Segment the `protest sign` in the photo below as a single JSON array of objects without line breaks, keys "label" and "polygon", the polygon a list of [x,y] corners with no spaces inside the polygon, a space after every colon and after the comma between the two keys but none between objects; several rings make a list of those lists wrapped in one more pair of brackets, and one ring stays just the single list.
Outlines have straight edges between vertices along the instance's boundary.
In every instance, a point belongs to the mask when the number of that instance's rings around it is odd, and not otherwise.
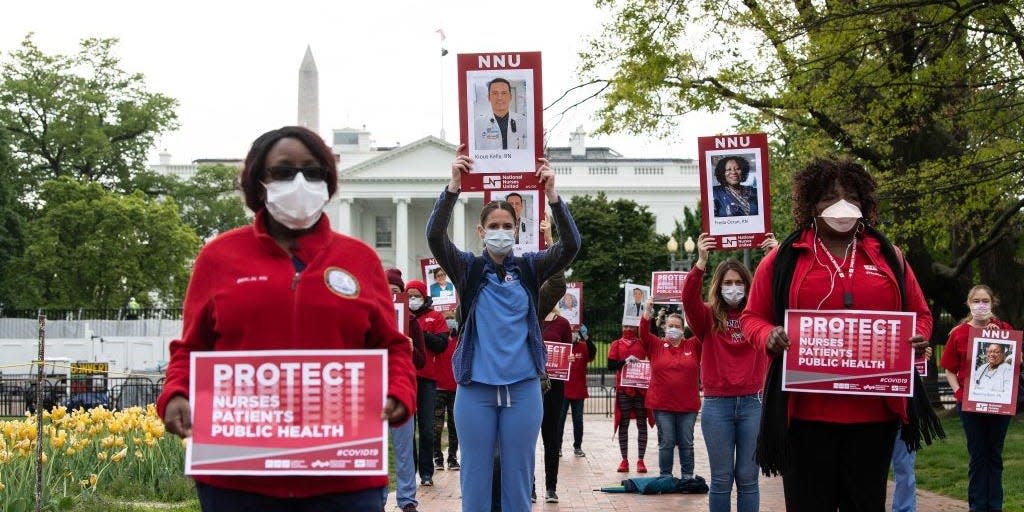
[{"label": "protest sign", "polygon": [[543,341],[547,352],[546,372],[551,380],[568,381],[571,368],[569,357],[572,353],[572,344],[550,341]]},{"label": "protest sign", "polygon": [[583,303],[582,296],[583,283],[579,282],[566,282],[566,292],[562,299],[560,299],[557,305],[563,317],[567,320],[574,331],[578,330],[582,322]]},{"label": "protest sign", "polygon": [[427,284],[428,293],[432,302],[432,308],[442,313],[456,310],[458,305],[458,298],[454,285],[450,280],[446,272],[439,265],[434,258],[424,258],[419,261],[423,275],[423,282]]},{"label": "protest sign", "polygon": [[723,135],[698,138],[698,158],[700,173],[702,223],[703,231],[711,236],[717,249],[738,249],[758,247],[765,238],[765,234],[771,231],[770,210],[768,147],[767,136],[763,133]]},{"label": "protest sign", "polygon": [[640,319],[643,314],[647,299],[650,294],[650,287],[645,285],[639,285],[631,283],[626,283],[623,288],[624,290],[624,305],[622,325],[631,326],[639,326]]},{"label": "protest sign", "polygon": [[657,272],[652,272],[651,285],[651,296],[655,304],[682,304],[682,290],[684,281],[687,273],[680,271],[661,271]]},{"label": "protest sign", "polygon": [[620,386],[648,389],[651,376],[651,368],[649,360],[642,360],[631,363],[627,363],[623,367],[620,382]]},{"label": "protest sign", "polygon": [[1015,416],[1018,397],[1018,376],[1020,372],[1019,366],[1022,342],[1022,331],[998,329],[985,329],[971,328],[968,337],[974,358],[971,365],[972,369],[969,377],[965,382],[961,410],[971,412]]}]

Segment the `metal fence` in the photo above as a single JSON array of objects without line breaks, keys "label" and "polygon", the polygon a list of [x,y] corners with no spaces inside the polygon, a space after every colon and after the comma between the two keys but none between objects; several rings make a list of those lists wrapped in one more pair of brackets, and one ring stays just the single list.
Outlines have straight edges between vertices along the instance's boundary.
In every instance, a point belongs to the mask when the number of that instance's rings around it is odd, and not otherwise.
[{"label": "metal fence", "polygon": [[136,309],[124,308],[32,308],[0,307],[0,318],[17,318],[36,319],[40,314],[45,314],[49,320],[125,320],[148,319],[181,319],[181,308],[140,308]]},{"label": "metal fence", "polygon": [[[139,376],[117,377],[93,376],[88,379],[79,379],[65,375],[47,375],[44,380],[42,405],[45,410],[61,404],[73,410],[81,407],[86,409],[101,405],[109,409],[121,409],[155,403],[163,384],[163,376]],[[21,416],[36,409],[36,376],[28,374],[0,375],[0,416]]]}]

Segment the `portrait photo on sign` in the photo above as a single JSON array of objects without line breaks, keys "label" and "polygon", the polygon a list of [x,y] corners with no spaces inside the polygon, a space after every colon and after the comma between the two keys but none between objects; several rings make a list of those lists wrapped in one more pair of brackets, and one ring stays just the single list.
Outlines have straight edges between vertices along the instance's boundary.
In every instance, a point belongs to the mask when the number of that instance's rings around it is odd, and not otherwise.
[{"label": "portrait photo on sign", "polygon": [[581,322],[580,315],[581,296],[580,296],[581,288],[567,288],[566,292],[563,297],[559,301],[557,305],[562,316],[573,326],[579,326]]},{"label": "portrait photo on sign", "polygon": [[706,153],[707,162],[709,190],[710,197],[703,198],[708,205],[712,221],[712,234],[733,234],[760,230],[764,230],[764,207],[760,153],[756,151],[745,151],[727,150],[725,151],[710,151]]},{"label": "portrait photo on sign", "polygon": [[1003,404],[1009,404],[1012,399],[1014,387],[1018,385],[1015,361],[1020,358],[1014,352],[1014,345],[1002,340],[994,340],[982,338],[974,338],[973,352],[975,358],[968,388],[968,400],[976,402],[985,402]]},{"label": "portrait photo on sign", "polygon": [[427,283],[428,293],[434,305],[454,304],[457,300],[454,285],[448,277],[447,273],[437,264],[424,265],[425,282]]},{"label": "portrait photo on sign", "polygon": [[485,203],[497,200],[505,201],[511,204],[516,213],[517,219],[516,234],[517,242],[513,247],[513,255],[520,256],[528,252],[538,252],[543,246],[541,242],[540,221],[544,213],[538,190],[489,190],[484,192],[484,199]]},{"label": "portrait photo on sign", "polygon": [[638,285],[627,283],[624,287],[624,308],[622,325],[638,326],[640,318],[643,314],[647,299],[650,293],[650,287],[643,285]]},{"label": "portrait photo on sign", "polygon": [[533,72],[529,69],[504,69],[500,70],[474,70],[466,71],[467,86],[466,90],[469,154],[474,160],[473,172],[527,172],[536,169],[534,150],[534,125],[537,121],[531,118],[534,109]]}]

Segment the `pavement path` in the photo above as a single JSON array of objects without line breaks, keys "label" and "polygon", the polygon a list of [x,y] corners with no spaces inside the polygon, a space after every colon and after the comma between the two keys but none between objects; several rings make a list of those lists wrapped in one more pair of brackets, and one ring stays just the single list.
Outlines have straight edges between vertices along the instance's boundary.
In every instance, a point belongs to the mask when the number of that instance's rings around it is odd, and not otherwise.
[{"label": "pavement path", "polygon": [[[543,503],[543,483],[538,490],[540,500],[531,510],[541,512],[602,512],[621,511],[625,512],[690,511],[707,510],[707,495],[686,495],[676,494],[649,496],[630,494],[610,494],[593,490],[603,486],[617,485],[622,479],[637,476],[657,476],[657,429],[649,429],[649,440],[645,462],[651,472],[644,475],[633,473],[619,473],[615,471],[621,459],[617,440],[612,438],[613,424],[612,418],[599,414],[588,414],[585,418],[585,431],[583,449],[587,456],[579,459],[572,454],[571,422],[567,422],[557,490],[560,501],[556,504]],[[435,471],[433,487],[419,487],[417,492],[420,512],[458,512],[461,508],[458,471]],[[785,512],[781,478],[767,478],[762,476],[760,482],[761,512]],[[918,510],[932,512],[967,511],[967,503],[918,489]],[[696,473],[709,480],[710,473],[699,422],[695,430]],[[543,482],[542,447],[538,440],[537,453],[537,480]],[[387,511],[396,511],[394,492],[389,495]],[[635,456],[635,427],[630,430],[631,438],[630,447]],[[635,460],[630,460],[631,470],[635,470]]]}]

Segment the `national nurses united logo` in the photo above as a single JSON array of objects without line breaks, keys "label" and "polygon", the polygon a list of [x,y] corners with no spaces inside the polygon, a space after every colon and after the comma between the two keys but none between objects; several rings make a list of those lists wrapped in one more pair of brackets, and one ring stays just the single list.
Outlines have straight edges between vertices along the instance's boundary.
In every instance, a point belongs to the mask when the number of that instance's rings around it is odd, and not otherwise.
[{"label": "national nurses united logo", "polygon": [[340,296],[346,298],[354,298],[358,296],[359,292],[359,286],[358,282],[351,274],[344,270],[337,267],[330,267],[325,270],[325,282],[327,286],[331,291]]}]

